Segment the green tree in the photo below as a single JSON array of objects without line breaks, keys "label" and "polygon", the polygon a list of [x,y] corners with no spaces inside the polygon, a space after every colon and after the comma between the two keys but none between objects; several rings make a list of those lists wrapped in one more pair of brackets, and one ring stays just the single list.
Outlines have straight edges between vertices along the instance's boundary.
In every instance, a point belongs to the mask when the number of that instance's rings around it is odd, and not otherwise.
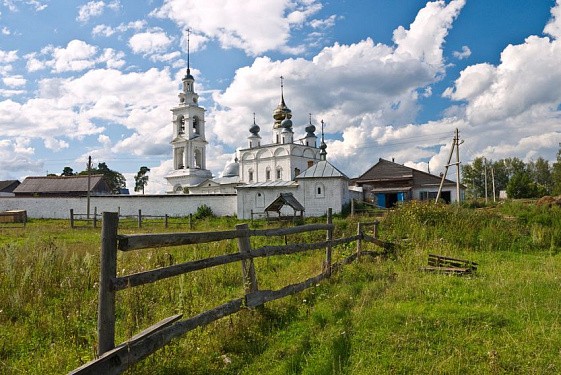
[{"label": "green tree", "polygon": [[61,174],[61,176],[74,176],[75,174],[72,168],[67,166],[65,166]]},{"label": "green tree", "polygon": [[561,146],[560,144],[560,148],[557,153],[556,160],[553,164],[551,173],[552,177],[552,194],[557,195],[561,195]]},{"label": "green tree", "polygon": [[506,189],[508,197],[513,199],[528,198],[534,198],[538,196],[538,188],[536,183],[532,179],[530,175],[527,171],[523,171],[516,173],[510,178]]},{"label": "green tree", "polygon": [[151,170],[145,166],[142,166],[137,174],[134,178],[135,178],[135,189],[134,187],[135,192],[142,191],[142,194],[144,194],[144,190],[146,185],[147,185],[149,178],[146,174]]},{"label": "green tree", "polygon": [[551,169],[549,165],[549,162],[542,157],[540,157],[535,161],[531,161],[527,164],[527,168],[530,175],[532,179],[536,184],[538,191],[538,196],[542,196],[551,194],[553,187],[553,182]]},{"label": "green tree", "polygon": [[[98,174],[103,175],[109,186],[113,194],[119,194],[121,189],[126,188],[126,180],[124,176],[119,172],[109,169],[105,162],[98,163],[97,168],[91,168],[91,175]],[[79,173],[79,175],[87,175],[88,173],[87,169]]]}]

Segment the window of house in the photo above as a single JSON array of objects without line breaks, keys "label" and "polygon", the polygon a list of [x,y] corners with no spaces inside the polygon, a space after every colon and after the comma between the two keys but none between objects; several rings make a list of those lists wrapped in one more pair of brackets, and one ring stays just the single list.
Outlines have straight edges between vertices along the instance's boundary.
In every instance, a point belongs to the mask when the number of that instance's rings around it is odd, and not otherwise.
[{"label": "window of house", "polygon": [[300,170],[299,168],[295,168],[294,173],[294,175],[295,177],[299,175],[300,174]]},{"label": "window of house", "polygon": [[248,173],[248,178],[250,182],[252,182],[254,178],[254,174],[253,170],[249,170]]},{"label": "window of house", "polygon": [[318,198],[324,198],[325,196],[325,188],[323,184],[319,183],[318,182],[315,186],[315,197]]},{"label": "window of house", "polygon": [[277,168],[276,173],[276,177],[277,179],[281,179],[282,177],[282,170],[281,168]]},{"label": "window of house", "polygon": [[271,178],[271,173],[270,168],[267,168],[266,171],[266,179],[268,182]]}]

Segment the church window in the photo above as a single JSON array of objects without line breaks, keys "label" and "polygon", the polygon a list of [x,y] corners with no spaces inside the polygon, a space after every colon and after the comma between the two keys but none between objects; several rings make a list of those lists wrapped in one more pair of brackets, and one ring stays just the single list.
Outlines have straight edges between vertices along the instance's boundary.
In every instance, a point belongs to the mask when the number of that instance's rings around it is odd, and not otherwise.
[{"label": "church window", "polygon": [[194,167],[197,168],[201,168],[202,166],[202,160],[201,151],[198,149],[194,151]]},{"label": "church window", "polygon": [[256,196],[256,207],[259,208],[263,208],[265,205],[265,198],[263,194],[261,193],[257,193]]},{"label": "church window", "polygon": [[248,172],[248,176],[249,182],[253,182],[254,177],[254,173],[252,169],[251,168]]},{"label": "church window", "polygon": [[269,167],[267,167],[266,172],[266,179],[268,182],[271,178],[271,171]]},{"label": "church window", "polygon": [[278,145],[279,141],[279,136],[280,135],[276,134],[276,142]]},{"label": "church window", "polygon": [[185,130],[185,120],[184,116],[180,115],[178,120],[179,124],[179,128],[178,132],[179,134],[183,134]]},{"label": "church window", "polygon": [[307,163],[308,167],[309,168],[313,166],[314,162],[311,160],[310,159]]},{"label": "church window", "polygon": [[319,183],[318,182],[315,186],[315,197],[318,198],[324,198],[325,196],[325,188],[323,184]]},{"label": "church window", "polygon": [[194,116],[193,121],[193,133],[195,134],[199,134],[200,132],[200,122],[198,117],[196,116]]},{"label": "church window", "polygon": [[276,171],[276,179],[282,179],[282,168],[277,168]]}]

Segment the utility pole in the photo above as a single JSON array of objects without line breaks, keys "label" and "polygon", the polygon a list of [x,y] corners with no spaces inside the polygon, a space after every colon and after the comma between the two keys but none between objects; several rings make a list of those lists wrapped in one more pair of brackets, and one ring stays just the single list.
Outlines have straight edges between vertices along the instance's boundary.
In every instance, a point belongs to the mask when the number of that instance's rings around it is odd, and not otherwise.
[{"label": "utility pole", "polygon": [[86,216],[88,220],[90,217],[90,200],[91,180],[91,156],[89,156],[88,159],[87,172],[88,170],[87,189],[87,211]]},{"label": "utility pole", "polygon": [[487,205],[488,201],[488,193],[487,174],[487,161],[485,157],[484,159],[484,182],[485,198],[485,202]]},{"label": "utility pole", "polygon": [[494,169],[494,168],[491,164],[491,172],[492,184],[493,198],[493,202],[496,202],[496,197],[495,184]]},{"label": "utility pole", "polygon": [[[457,203],[460,204],[460,166],[459,149],[459,145],[464,141],[460,142],[459,137],[459,131],[460,130],[456,129],[450,153],[447,164],[445,167],[445,172],[442,177],[435,202],[437,203],[439,201],[442,189],[449,167],[456,164],[457,170],[456,195]],[[451,164],[451,160],[454,153],[454,149],[456,149],[456,162]]]}]

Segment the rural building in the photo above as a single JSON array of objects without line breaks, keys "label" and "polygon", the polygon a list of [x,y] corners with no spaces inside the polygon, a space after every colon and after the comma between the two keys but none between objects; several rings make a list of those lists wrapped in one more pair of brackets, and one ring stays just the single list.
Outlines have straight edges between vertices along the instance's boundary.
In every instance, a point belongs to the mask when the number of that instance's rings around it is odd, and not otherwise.
[{"label": "rural building", "polygon": [[90,179],[89,183],[91,195],[108,195],[112,194],[110,187],[105,180],[102,175],[80,176],[47,176],[27,177],[14,191],[15,197],[62,197],[85,196],[88,192],[88,179]]},{"label": "rural building", "polygon": [[0,196],[14,196],[13,192],[15,188],[19,185],[20,185],[20,181],[16,180],[8,180],[4,181],[0,181]]},{"label": "rural building", "polygon": [[[435,200],[438,192],[442,177],[434,175],[387,160],[383,159],[379,159],[379,161],[358,178],[354,179],[355,185],[363,188],[363,200],[375,203],[380,207],[387,208],[391,207],[397,203],[409,200]],[[455,202],[457,185],[455,181],[445,179],[440,197],[447,203]],[[464,199],[465,187],[460,184],[460,199]]]}]

